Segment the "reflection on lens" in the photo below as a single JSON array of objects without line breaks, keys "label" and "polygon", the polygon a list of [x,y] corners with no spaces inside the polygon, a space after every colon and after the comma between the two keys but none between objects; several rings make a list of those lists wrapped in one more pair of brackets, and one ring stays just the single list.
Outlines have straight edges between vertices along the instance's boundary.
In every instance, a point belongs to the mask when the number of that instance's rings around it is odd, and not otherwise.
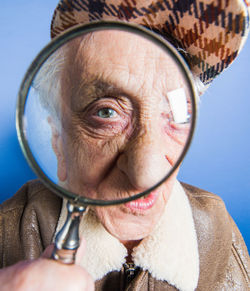
[{"label": "reflection on lens", "polygon": [[33,81],[25,104],[24,119],[26,137],[32,153],[38,165],[52,182],[82,197],[109,201],[131,197],[156,185],[170,172],[179,160],[185,147],[191,131],[193,102],[190,84],[183,69],[173,55],[142,36],[125,31],[111,29],[88,33],[69,41],[53,53],[40,68]]}]

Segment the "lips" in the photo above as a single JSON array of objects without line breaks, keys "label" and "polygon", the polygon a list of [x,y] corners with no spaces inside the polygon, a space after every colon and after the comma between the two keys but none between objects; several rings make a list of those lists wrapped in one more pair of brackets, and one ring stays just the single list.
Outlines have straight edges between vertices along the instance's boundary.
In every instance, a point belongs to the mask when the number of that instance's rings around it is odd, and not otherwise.
[{"label": "lips", "polygon": [[149,192],[151,193],[147,195],[143,198],[140,198],[129,202],[125,204],[126,207],[132,210],[147,210],[151,208],[152,208],[156,201],[158,197],[158,192],[156,191],[152,191],[154,192]]}]

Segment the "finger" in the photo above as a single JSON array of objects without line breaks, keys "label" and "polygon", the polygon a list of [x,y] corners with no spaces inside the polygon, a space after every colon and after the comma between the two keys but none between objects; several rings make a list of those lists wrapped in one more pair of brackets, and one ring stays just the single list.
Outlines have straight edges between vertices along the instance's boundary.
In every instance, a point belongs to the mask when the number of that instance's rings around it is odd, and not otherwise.
[{"label": "finger", "polygon": [[92,277],[89,281],[88,279],[86,290],[90,291],[94,291],[95,289],[95,285],[93,280]]},{"label": "finger", "polygon": [[51,245],[47,246],[43,253],[41,255],[42,258],[51,258],[55,245],[56,244],[49,244]]},{"label": "finger", "polygon": [[85,253],[86,247],[86,242],[83,236],[82,238],[81,236],[80,245],[77,251],[76,255],[75,262],[77,265],[81,265],[81,260],[82,262]]}]

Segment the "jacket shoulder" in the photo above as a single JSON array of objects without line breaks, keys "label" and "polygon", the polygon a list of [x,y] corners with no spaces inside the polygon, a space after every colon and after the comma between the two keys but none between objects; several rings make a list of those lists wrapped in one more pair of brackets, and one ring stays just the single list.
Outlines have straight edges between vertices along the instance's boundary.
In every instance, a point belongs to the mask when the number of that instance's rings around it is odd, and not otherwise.
[{"label": "jacket shoulder", "polygon": [[[219,196],[209,192],[193,186],[183,183],[181,183],[186,193],[190,203],[192,209],[195,225],[199,232],[200,230],[204,238],[199,238],[203,241],[204,239],[209,240],[209,237],[216,239],[224,235],[226,240],[231,242],[232,238],[232,228],[230,220],[230,216],[226,209],[225,205],[223,201]],[[206,234],[210,236],[206,238]]]},{"label": "jacket shoulder", "polygon": [[22,186],[12,197],[5,201],[0,205],[0,209],[1,213],[6,213],[10,211],[12,211],[16,209],[23,208],[32,198],[33,197],[44,191],[46,192],[47,190],[41,182],[37,179],[29,181]]},{"label": "jacket shoulder", "polygon": [[223,230],[226,237],[229,235],[231,241],[231,234],[232,228],[230,220],[230,216],[226,209],[225,205],[222,199],[217,195],[207,191],[201,189],[194,186],[189,185],[185,183],[181,183],[183,187],[191,205],[194,219],[196,226],[202,227],[202,228],[206,227],[208,231],[214,232],[214,235],[217,234],[221,236],[220,232]]},{"label": "jacket shoulder", "polygon": [[[236,225],[228,212],[222,199],[217,195],[193,186],[183,183],[181,183],[189,199],[192,210],[197,235],[200,260],[200,286],[211,284],[215,286],[215,290],[248,290],[247,287],[249,283],[249,257],[246,245]],[[210,282],[211,279],[214,283]]]},{"label": "jacket shoulder", "polygon": [[215,194],[189,184],[181,182],[182,185],[189,199],[194,199],[198,202],[199,200],[199,204],[202,206],[203,204],[204,206],[211,203],[218,203],[224,205],[224,204],[223,200],[219,196]]},{"label": "jacket shoulder", "polygon": [[20,260],[37,258],[46,247],[51,243],[60,213],[61,207],[61,198],[58,197],[49,190],[38,180],[34,180],[28,182],[20,188],[20,189],[14,196],[3,203],[0,207],[0,259],[2,267],[13,264]]}]

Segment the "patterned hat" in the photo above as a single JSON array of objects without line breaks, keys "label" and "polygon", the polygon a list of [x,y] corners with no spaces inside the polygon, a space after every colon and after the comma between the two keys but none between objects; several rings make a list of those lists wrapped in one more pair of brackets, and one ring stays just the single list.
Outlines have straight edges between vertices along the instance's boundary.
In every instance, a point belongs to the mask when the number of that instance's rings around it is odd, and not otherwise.
[{"label": "patterned hat", "polygon": [[73,26],[99,20],[123,20],[142,25],[160,34],[178,48],[185,51],[185,57],[193,73],[198,76],[204,84],[208,84],[227,67],[231,64],[238,54],[246,39],[249,28],[249,10],[250,4],[249,0],[152,0],[61,0],[58,5],[54,13],[51,25],[51,37],[53,38]]}]

